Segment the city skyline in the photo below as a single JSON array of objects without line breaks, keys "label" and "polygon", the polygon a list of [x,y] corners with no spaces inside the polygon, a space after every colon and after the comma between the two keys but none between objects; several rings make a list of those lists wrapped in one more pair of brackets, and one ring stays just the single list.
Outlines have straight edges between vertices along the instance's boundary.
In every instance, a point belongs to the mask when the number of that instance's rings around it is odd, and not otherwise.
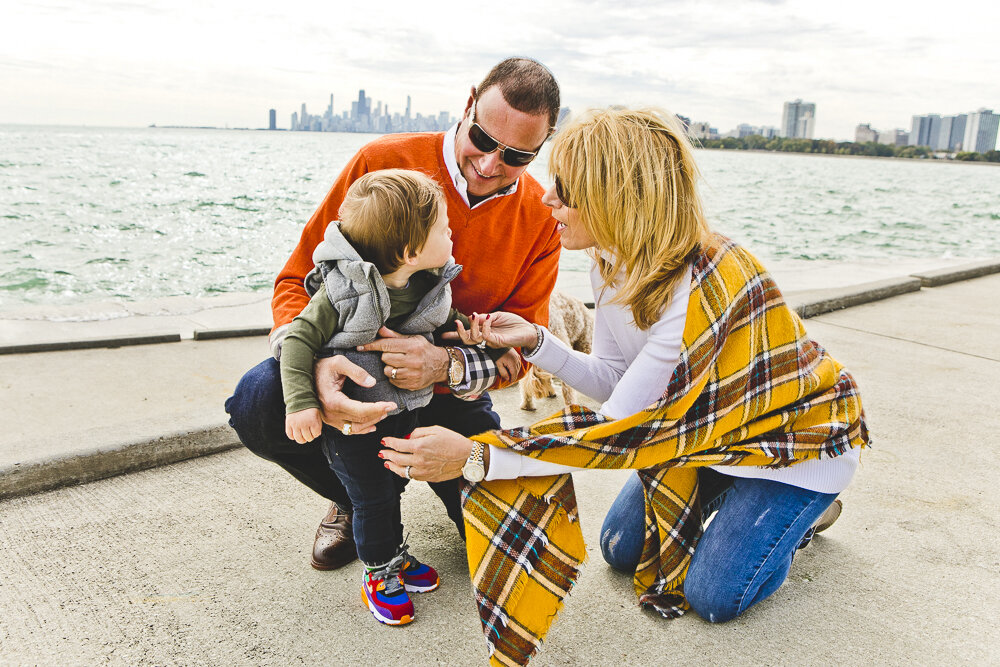
[{"label": "city skyline", "polygon": [[[798,0],[638,2],[627,6],[597,0],[581,5],[557,0],[543,5],[516,0],[483,12],[476,22],[444,3],[405,3],[393,0],[366,7],[301,0],[290,10],[257,0],[213,3],[97,0],[77,6],[44,0],[9,7],[0,32],[0,122],[142,126],[155,124],[267,127],[260,117],[270,108],[279,109],[279,127],[302,102],[321,110],[325,105],[322,91],[346,92],[363,88],[395,110],[409,93],[414,113],[461,115],[469,90],[495,62],[507,55],[529,55],[549,65],[561,83],[564,105],[576,110],[612,104],[657,105],[725,130],[740,125],[779,127],[782,103],[800,98],[817,104],[814,136],[849,141],[860,121],[879,128],[909,128],[911,116],[949,109],[1000,108],[1000,54],[994,45],[1000,4],[958,0],[949,9],[964,18],[961,31],[950,31],[887,0],[816,3]],[[490,25],[488,41],[475,26]]]}]

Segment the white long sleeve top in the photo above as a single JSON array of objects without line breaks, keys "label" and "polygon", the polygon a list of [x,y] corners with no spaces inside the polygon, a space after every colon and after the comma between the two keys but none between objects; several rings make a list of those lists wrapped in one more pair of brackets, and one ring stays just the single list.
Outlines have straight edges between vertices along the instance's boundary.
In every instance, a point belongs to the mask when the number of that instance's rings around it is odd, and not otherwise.
[{"label": "white long sleeve top", "polygon": [[[616,293],[612,287],[601,291],[601,280],[595,266],[590,273],[596,302],[593,351],[590,355],[575,351],[546,330],[542,344],[528,359],[584,394],[602,402],[599,412],[612,419],[619,419],[636,413],[654,403],[660,398],[679,360],[690,292],[691,265],[673,293],[668,307],[657,322],[645,331],[635,326],[629,310],[621,304],[610,303]],[[774,469],[752,466],[712,466],[713,470],[731,476],[772,480],[823,493],[839,493],[848,485],[857,467],[859,456],[857,447],[833,459],[811,460],[787,467]],[[511,479],[522,476],[537,476],[573,472],[581,469],[542,461],[490,445],[490,468],[485,479]]]}]

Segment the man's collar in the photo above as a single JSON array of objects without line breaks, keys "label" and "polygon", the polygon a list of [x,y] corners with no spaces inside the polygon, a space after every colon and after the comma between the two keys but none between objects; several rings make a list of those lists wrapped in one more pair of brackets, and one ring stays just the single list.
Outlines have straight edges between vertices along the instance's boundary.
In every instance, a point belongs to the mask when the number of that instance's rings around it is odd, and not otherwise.
[{"label": "man's collar", "polygon": [[[444,137],[443,150],[443,158],[453,184],[465,203],[469,206],[469,197],[467,189],[467,183],[458,166],[456,158],[456,141],[457,131],[461,122],[461,121],[448,130]],[[519,179],[510,185],[469,208],[474,208],[494,198],[511,195],[517,192]]]}]

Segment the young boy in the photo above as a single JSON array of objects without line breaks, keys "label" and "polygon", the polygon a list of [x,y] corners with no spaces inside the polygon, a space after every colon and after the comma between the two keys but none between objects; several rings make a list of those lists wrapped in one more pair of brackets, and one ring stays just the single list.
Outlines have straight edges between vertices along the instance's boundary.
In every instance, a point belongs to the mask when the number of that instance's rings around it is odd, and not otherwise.
[{"label": "young boy", "polygon": [[[395,626],[413,621],[414,609],[407,592],[429,592],[439,586],[438,572],[410,556],[404,543],[400,512],[400,494],[408,481],[388,471],[378,454],[384,436],[404,437],[417,426],[417,409],[429,403],[433,387],[412,391],[396,388],[386,376],[380,353],[355,351],[356,346],[373,341],[381,325],[403,334],[420,334],[430,339],[435,331],[458,319],[468,326],[469,320],[452,309],[449,282],[462,270],[451,258],[452,244],[443,192],[432,179],[416,171],[393,169],[367,173],[350,186],[339,212],[340,222],[331,222],[313,256],[316,267],[306,278],[305,285],[312,298],[301,314],[292,321],[279,358],[286,411],[286,435],[301,444],[323,435],[323,449],[333,469],[347,489],[353,508],[353,527],[359,560],[364,564],[363,589],[365,602],[377,621]],[[399,408],[380,422],[372,434],[350,435],[324,428],[313,382],[314,355],[321,349],[332,349],[365,369],[377,381],[373,387],[360,388],[347,381],[343,392],[360,401],[394,401]]]}]

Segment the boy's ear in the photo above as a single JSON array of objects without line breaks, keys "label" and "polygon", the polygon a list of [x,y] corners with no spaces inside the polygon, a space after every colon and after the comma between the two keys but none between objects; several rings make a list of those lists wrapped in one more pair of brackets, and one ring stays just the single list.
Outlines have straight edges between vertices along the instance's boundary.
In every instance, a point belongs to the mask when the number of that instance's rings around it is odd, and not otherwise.
[{"label": "boy's ear", "polygon": [[403,253],[404,259],[404,263],[411,265],[415,265],[417,262],[417,257],[418,257],[416,253],[411,253],[409,246],[405,246]]}]

